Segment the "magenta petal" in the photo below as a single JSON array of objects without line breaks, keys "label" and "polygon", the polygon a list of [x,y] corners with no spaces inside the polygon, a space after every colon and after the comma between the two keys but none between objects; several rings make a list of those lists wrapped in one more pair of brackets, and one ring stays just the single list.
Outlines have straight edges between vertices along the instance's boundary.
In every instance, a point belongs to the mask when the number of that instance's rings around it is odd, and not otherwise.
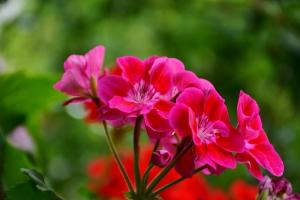
[{"label": "magenta petal", "polygon": [[127,94],[130,88],[128,82],[119,76],[113,75],[109,75],[107,76],[103,76],[105,77],[99,79],[98,84],[99,85],[98,90],[98,95],[102,101],[103,100],[106,103],[115,96],[127,96]]},{"label": "magenta petal", "polygon": [[84,56],[80,55],[75,55],[73,54],[68,57],[64,63],[64,68],[66,72],[67,70],[77,68],[79,70],[85,71],[84,70],[86,66],[86,60]]},{"label": "magenta petal", "polygon": [[242,137],[235,131],[234,131],[230,133],[229,134],[227,137],[218,137],[216,141],[216,144],[220,147],[226,150],[226,151],[233,152],[241,153],[242,152],[245,150],[245,143]]},{"label": "magenta petal", "polygon": [[86,73],[90,76],[88,77],[93,76],[97,79],[100,74],[100,73],[103,63],[105,53],[105,49],[103,46],[99,45],[92,49],[86,54],[85,55],[86,60],[87,64]]},{"label": "magenta petal", "polygon": [[69,80],[68,82],[72,83],[76,82],[80,87],[86,90],[88,90],[90,87],[90,83],[89,76],[86,72],[86,60],[84,56],[78,55],[72,55],[68,57],[64,64],[65,71],[64,75],[69,76],[67,77],[72,77],[72,81]]},{"label": "magenta petal", "polygon": [[164,99],[160,99],[154,106],[154,110],[155,108],[159,114],[165,118],[168,118],[169,114],[169,113],[171,109],[174,105],[175,103],[172,102]]},{"label": "magenta petal", "polygon": [[274,175],[276,176],[280,176],[282,175],[284,170],[284,166],[283,162],[280,157],[271,144],[259,144],[249,151],[249,154],[263,167]]},{"label": "magenta petal", "polygon": [[163,117],[164,116],[160,115],[158,111],[154,109],[149,112],[149,113],[145,115],[145,122],[146,126],[150,127],[153,130],[159,132],[170,132],[172,131],[172,127],[171,129],[168,119]]},{"label": "magenta petal", "polygon": [[177,88],[179,91],[180,92],[184,90],[185,88],[192,87],[197,87],[199,82],[198,83],[198,78],[193,72],[189,71],[183,71],[175,74],[173,78],[173,83]]},{"label": "magenta petal", "polygon": [[237,161],[241,163],[245,164],[248,170],[253,176],[259,180],[261,180],[263,179],[263,175],[260,169],[259,170],[259,166],[255,160],[249,155],[245,153],[241,154],[237,154],[236,157]]},{"label": "magenta petal", "polygon": [[257,115],[259,115],[259,106],[258,106],[256,101],[253,99],[247,94],[242,91],[240,91],[239,99],[238,100],[237,113],[239,125],[243,125],[250,119],[256,116]]},{"label": "magenta petal", "polygon": [[143,61],[143,63],[145,67],[145,71],[148,72],[151,68],[157,58],[160,58],[157,56],[151,56],[147,58]]},{"label": "magenta petal", "polygon": [[138,104],[134,102],[130,101],[127,99],[123,97],[118,96],[114,96],[109,102],[109,106],[110,108],[117,109],[123,112],[127,113],[131,113],[139,109],[139,104]]},{"label": "magenta petal", "polygon": [[145,128],[149,138],[152,143],[155,143],[159,138],[162,142],[162,139],[166,138],[167,136],[171,136],[172,134],[172,132],[159,132],[154,130],[148,126],[146,124]]},{"label": "magenta petal", "polygon": [[190,126],[190,112],[192,112],[187,106],[181,103],[177,103],[171,110],[170,112],[169,119],[171,127],[182,137],[191,136],[192,134],[192,130]]},{"label": "magenta petal", "polygon": [[232,169],[236,167],[236,162],[232,154],[228,152],[225,151],[214,144],[208,144],[207,147],[207,151],[209,158],[218,164],[225,167],[230,168]]},{"label": "magenta petal", "polygon": [[199,78],[198,77],[198,82],[196,87],[204,91],[208,91],[215,90],[215,89],[212,83],[205,79]]},{"label": "magenta petal", "polygon": [[208,95],[205,102],[204,107],[204,111],[205,115],[209,118],[210,121],[215,121],[219,120],[229,123],[229,118],[227,109],[224,99],[216,92],[218,91],[211,90]]},{"label": "magenta petal", "polygon": [[84,93],[82,85],[84,85],[84,83],[78,83],[76,79],[70,71],[68,71],[64,73],[60,81],[57,82],[54,86],[54,88],[63,92],[70,95],[75,96],[82,96],[83,91]]},{"label": "magenta petal", "polygon": [[184,65],[178,60],[174,58],[171,58],[164,57],[160,58],[157,58],[154,63],[151,69],[150,74],[150,81],[154,88],[162,94],[164,94],[168,92],[171,88],[173,80],[173,75],[184,70]]},{"label": "magenta petal", "polygon": [[115,120],[126,119],[124,118],[128,115],[126,113],[119,111],[121,110],[113,109],[110,108],[106,105],[101,108],[102,113],[101,116],[101,120]]},{"label": "magenta petal", "polygon": [[204,94],[203,93],[200,89],[194,88],[186,88],[177,99],[176,102],[182,103],[186,105],[192,109],[196,115],[196,116],[200,116],[203,112],[203,106],[205,98]]},{"label": "magenta petal", "polygon": [[251,144],[257,144],[255,145],[260,144],[268,144],[270,143],[264,130],[262,129],[259,134],[255,139],[248,141],[250,145]]},{"label": "magenta petal", "polygon": [[145,72],[145,68],[143,62],[139,59],[135,57],[131,56],[125,56],[117,59],[117,62],[121,69],[122,69],[123,75],[131,84],[134,84],[140,81],[144,76]]},{"label": "magenta petal", "polygon": [[207,151],[207,145],[205,144],[201,144],[196,146],[195,147],[197,156],[196,157],[195,163],[197,168],[206,165],[210,166],[211,169],[212,167],[215,171],[217,168],[216,162],[215,164],[209,157]]}]

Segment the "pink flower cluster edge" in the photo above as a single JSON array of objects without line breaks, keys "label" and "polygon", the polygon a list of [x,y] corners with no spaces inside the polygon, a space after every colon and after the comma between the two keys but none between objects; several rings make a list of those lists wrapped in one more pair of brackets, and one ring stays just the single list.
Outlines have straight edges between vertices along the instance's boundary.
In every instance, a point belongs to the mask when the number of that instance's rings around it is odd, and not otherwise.
[{"label": "pink flower cluster edge", "polygon": [[54,88],[72,97],[65,104],[86,102],[93,103],[97,106],[97,116],[100,122],[104,120],[115,126],[120,126],[133,123],[137,118],[142,118],[142,127],[148,135],[150,142],[154,144],[159,141],[159,146],[153,154],[152,162],[162,168],[170,163],[180,148],[190,146],[184,156],[178,160],[175,166],[176,171],[184,177],[190,177],[198,167],[208,166],[201,171],[206,174],[219,174],[228,169],[234,169],[238,163],[244,164],[252,175],[261,181],[263,177],[260,166],[276,176],[282,176],[284,169],[284,163],[268,139],[266,132],[264,131],[257,102],[250,96],[241,90],[237,107],[237,126],[232,125],[229,118],[227,107],[223,98],[209,81],[199,77],[191,71],[186,70],[184,64],[178,59],[165,57],[151,56],[143,60],[133,56],[124,56],[116,59],[114,70],[104,69],[103,64],[105,50],[104,46],[97,46],[84,55],[70,55],[64,63],[64,73],[61,79],[55,84]]}]

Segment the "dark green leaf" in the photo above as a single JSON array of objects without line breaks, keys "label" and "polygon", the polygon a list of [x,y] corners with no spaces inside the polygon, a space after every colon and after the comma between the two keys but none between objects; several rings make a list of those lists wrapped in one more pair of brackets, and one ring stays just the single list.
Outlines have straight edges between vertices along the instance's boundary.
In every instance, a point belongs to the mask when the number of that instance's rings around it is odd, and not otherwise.
[{"label": "dark green leaf", "polygon": [[30,169],[22,168],[21,171],[28,176],[31,180],[37,184],[37,188],[43,191],[47,191],[51,189],[46,185],[44,178],[40,173],[33,169]]},{"label": "dark green leaf", "polygon": [[10,188],[15,185],[22,182],[26,181],[27,179],[20,171],[21,168],[28,168],[32,167],[25,153],[14,148],[10,145],[7,142],[5,150],[4,170],[4,184],[6,188]]},{"label": "dark green leaf", "polygon": [[42,191],[36,188],[35,183],[31,181],[26,181],[26,182],[19,184],[10,189],[7,193],[7,200],[62,200],[62,198],[58,197],[54,192],[50,191]]}]

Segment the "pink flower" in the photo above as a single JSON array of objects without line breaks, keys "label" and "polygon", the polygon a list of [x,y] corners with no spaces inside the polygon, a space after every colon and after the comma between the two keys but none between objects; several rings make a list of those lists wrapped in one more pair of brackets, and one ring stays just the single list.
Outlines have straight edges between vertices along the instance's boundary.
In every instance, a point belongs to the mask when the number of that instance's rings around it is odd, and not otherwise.
[{"label": "pink flower", "polygon": [[169,99],[173,97],[172,76],[177,72],[185,70],[183,65],[178,59],[164,57],[160,58],[155,57],[151,57],[143,61],[133,56],[126,56],[117,59],[117,63],[122,71],[121,76],[115,75],[109,75],[101,79],[98,93],[101,98],[111,108],[125,113],[127,117],[135,117],[149,113],[156,103],[157,103],[162,99]]},{"label": "pink flower", "polygon": [[214,89],[208,90],[203,90],[196,88],[187,88],[179,95],[176,101],[176,104],[170,112],[170,124],[179,135],[182,138],[191,138],[193,142],[193,147],[179,163],[177,169],[181,174],[186,175],[190,174],[194,169],[194,167],[200,167],[205,165],[209,166],[205,173],[219,173],[228,168],[235,168],[237,162],[231,152],[242,152],[244,144],[240,136],[233,131],[234,130],[231,126],[229,120],[227,108],[222,98]]},{"label": "pink flower", "polygon": [[284,166],[283,162],[280,157],[277,153],[274,148],[270,143],[264,130],[262,127],[261,119],[259,113],[259,107],[254,99],[245,93],[241,91],[239,97],[237,109],[238,127],[238,131],[245,141],[245,152],[236,155],[237,160],[243,163],[245,163],[250,173],[254,176],[259,179],[263,178],[262,174],[259,168],[260,165],[271,173],[276,176],[281,176],[284,170]]},{"label": "pink flower", "polygon": [[76,102],[80,102],[89,98],[96,96],[96,90],[98,86],[98,80],[102,66],[104,57],[105,49],[103,46],[97,46],[89,51],[84,55],[70,55],[67,59],[64,64],[64,69],[65,71],[60,81],[57,82],[54,86],[54,88],[63,92],[73,97],[73,98],[65,103],[66,104]]}]

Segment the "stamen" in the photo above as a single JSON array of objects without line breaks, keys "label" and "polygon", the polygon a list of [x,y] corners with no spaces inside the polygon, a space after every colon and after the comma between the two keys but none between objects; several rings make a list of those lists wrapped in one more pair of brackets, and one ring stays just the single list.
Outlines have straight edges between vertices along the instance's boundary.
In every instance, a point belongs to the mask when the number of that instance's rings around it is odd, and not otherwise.
[{"label": "stamen", "polygon": [[144,103],[155,102],[158,100],[159,94],[151,84],[147,83],[143,80],[139,81],[141,82],[135,84],[129,92],[128,95],[130,97],[135,101],[139,103]]}]

